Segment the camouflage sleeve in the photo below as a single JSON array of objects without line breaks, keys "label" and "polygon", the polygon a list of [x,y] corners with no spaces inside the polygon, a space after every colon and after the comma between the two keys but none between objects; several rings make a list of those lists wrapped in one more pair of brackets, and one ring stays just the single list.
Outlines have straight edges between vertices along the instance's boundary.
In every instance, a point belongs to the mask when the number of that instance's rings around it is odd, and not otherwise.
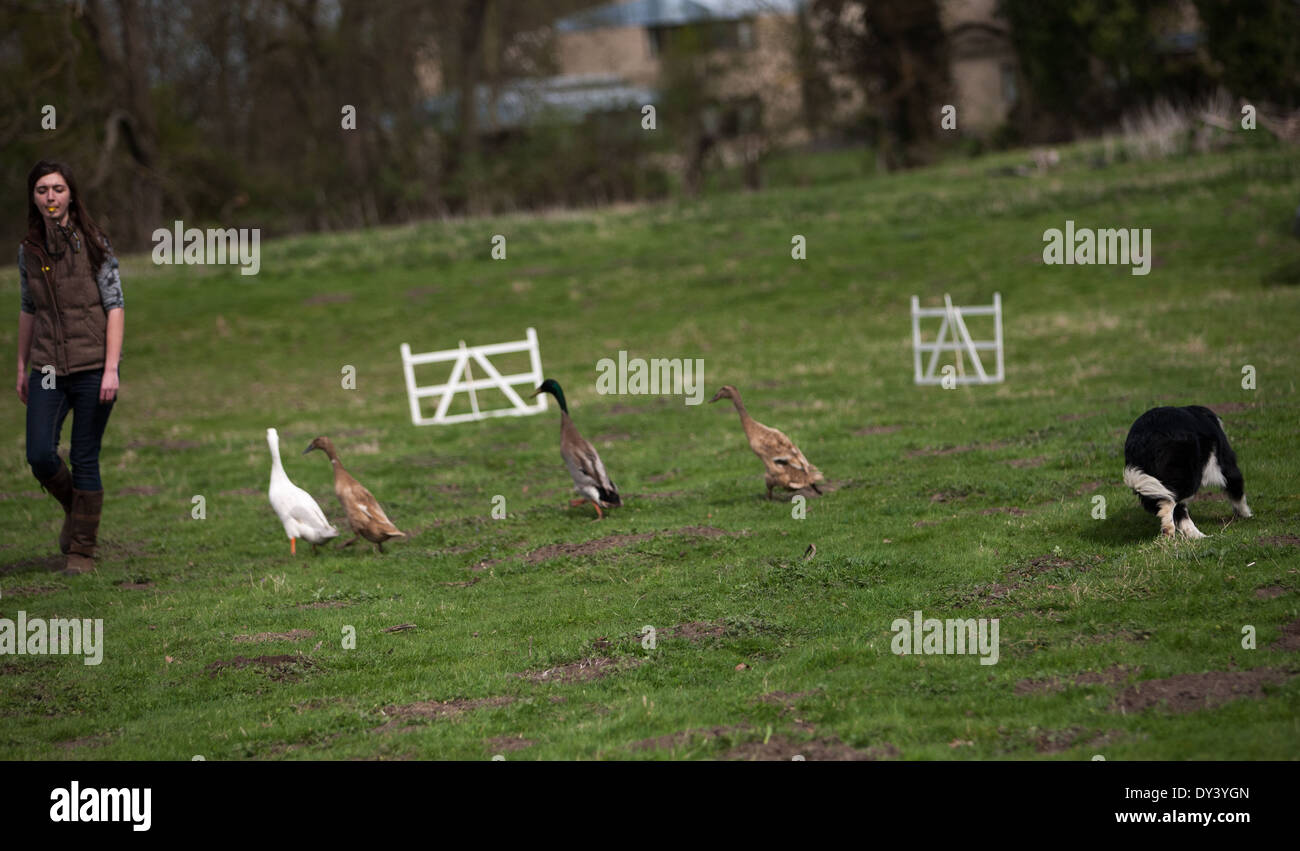
[{"label": "camouflage sleeve", "polygon": [[106,312],[115,308],[124,308],[124,296],[122,290],[119,272],[119,262],[106,241],[107,254],[97,276],[97,283],[100,291],[102,306]]}]

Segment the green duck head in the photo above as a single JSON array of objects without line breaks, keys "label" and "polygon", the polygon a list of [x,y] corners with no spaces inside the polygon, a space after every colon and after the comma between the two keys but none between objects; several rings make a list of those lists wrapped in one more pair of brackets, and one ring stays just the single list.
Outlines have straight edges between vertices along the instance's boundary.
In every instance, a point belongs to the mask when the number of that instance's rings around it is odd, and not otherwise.
[{"label": "green duck head", "polygon": [[532,398],[543,392],[553,395],[563,411],[567,413],[567,405],[563,391],[559,383],[552,379],[545,379],[543,383],[528,397]]}]

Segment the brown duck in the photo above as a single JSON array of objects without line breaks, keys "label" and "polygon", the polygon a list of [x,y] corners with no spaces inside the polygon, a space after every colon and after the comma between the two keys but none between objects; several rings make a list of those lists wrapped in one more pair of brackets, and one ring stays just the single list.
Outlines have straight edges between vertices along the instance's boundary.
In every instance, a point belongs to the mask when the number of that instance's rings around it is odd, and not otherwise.
[{"label": "brown duck", "polygon": [[818,493],[822,493],[815,483],[824,480],[823,474],[805,458],[802,453],[785,434],[780,431],[757,422],[749,415],[736,388],[725,384],[709,402],[715,402],[723,398],[731,399],[738,413],[750,447],[763,462],[766,470],[765,481],[768,499],[772,498],[773,488],[778,486],[793,491],[809,487]]},{"label": "brown duck", "polygon": [[303,454],[318,449],[323,451],[329,458],[333,467],[335,492],[345,511],[354,536],[339,547],[347,547],[361,537],[377,545],[379,553],[383,553],[383,543],[390,539],[406,537],[389,519],[373,495],[344,469],[330,438],[322,436],[312,441]]}]

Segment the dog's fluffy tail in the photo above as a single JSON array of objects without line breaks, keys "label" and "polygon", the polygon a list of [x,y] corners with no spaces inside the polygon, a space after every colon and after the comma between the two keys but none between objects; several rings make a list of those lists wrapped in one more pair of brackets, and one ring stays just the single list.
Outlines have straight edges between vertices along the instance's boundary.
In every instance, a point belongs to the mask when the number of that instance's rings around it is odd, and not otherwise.
[{"label": "dog's fluffy tail", "polygon": [[1124,470],[1123,478],[1124,484],[1140,495],[1158,500],[1166,500],[1172,502],[1177,502],[1176,498],[1163,483],[1136,467],[1128,466]]}]

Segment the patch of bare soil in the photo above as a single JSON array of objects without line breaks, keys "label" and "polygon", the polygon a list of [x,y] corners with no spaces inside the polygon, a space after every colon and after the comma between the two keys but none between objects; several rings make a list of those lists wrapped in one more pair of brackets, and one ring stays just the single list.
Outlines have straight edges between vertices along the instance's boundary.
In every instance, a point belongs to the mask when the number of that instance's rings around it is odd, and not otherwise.
[{"label": "patch of bare soil", "polygon": [[797,703],[801,700],[821,694],[821,689],[815,689],[807,691],[797,692],[774,691],[759,696],[758,701],[767,704],[782,707],[782,715],[794,710]]},{"label": "patch of bare soil", "polygon": [[[688,622],[672,626],[657,632],[657,640],[669,638],[684,638],[692,642],[710,638],[717,638],[725,635],[726,627],[724,620],[718,620],[713,622]],[[613,639],[603,636],[592,640],[591,647],[595,650],[606,650],[618,644],[627,645],[639,645],[644,637],[639,631]]]},{"label": "patch of bare soil", "polygon": [[242,669],[253,665],[271,679],[278,681],[295,681],[304,670],[315,667],[315,663],[306,655],[299,654],[265,655],[252,658],[237,656],[228,661],[216,660],[205,667],[211,678],[228,668]]},{"label": "patch of bare soil", "polygon": [[944,503],[948,502],[961,501],[969,498],[970,494],[945,491],[940,491],[931,494],[930,499],[931,503]]},{"label": "patch of bare soil", "polygon": [[1038,753],[1060,753],[1076,745],[1086,745],[1093,748],[1103,747],[1123,735],[1122,731],[1110,730],[1096,735],[1085,741],[1087,731],[1079,727],[1072,727],[1062,730],[1043,730],[1030,737]]},{"label": "patch of bare soil", "polygon": [[1030,512],[1020,508],[1012,506],[999,506],[981,510],[980,515],[990,515],[1004,513],[1019,517],[1028,516]]},{"label": "patch of bare soil", "polygon": [[1010,466],[1023,469],[1028,468],[1034,468],[1042,466],[1047,460],[1047,456],[1038,456],[1030,458],[1009,459],[1007,462]]},{"label": "patch of bare soil", "polygon": [[0,493],[0,501],[12,500],[21,498],[34,499],[43,499],[48,497],[40,491],[30,491],[11,492]]},{"label": "patch of bare soil", "polygon": [[453,582],[445,582],[439,583],[445,587],[468,587],[474,585],[479,581],[478,576],[469,580]]},{"label": "patch of bare soil", "polygon": [[304,306],[310,306],[328,304],[348,303],[352,301],[354,297],[352,293],[346,292],[337,292],[335,293],[318,293],[303,300]]},{"label": "patch of bare soil", "polygon": [[1215,707],[1236,699],[1246,697],[1258,699],[1264,697],[1264,686],[1280,684],[1294,675],[1277,668],[1260,668],[1255,670],[1234,672],[1220,671],[1192,674],[1184,674],[1166,678],[1141,681],[1127,688],[1116,697],[1110,709],[1124,714],[1138,712],[1154,707],[1159,707],[1170,713],[1187,713]]},{"label": "patch of bare soil", "polygon": [[852,433],[856,436],[863,436],[882,435],[894,433],[901,430],[903,426],[897,425],[887,425],[885,426],[870,426],[859,429]]},{"label": "patch of bare soil", "polygon": [[1253,409],[1257,405],[1254,403],[1240,402],[1227,402],[1208,406],[1216,415],[1220,415],[1224,413],[1233,413]]},{"label": "patch of bare soil", "polygon": [[700,537],[717,537],[731,534],[724,530],[709,526],[691,526],[660,532],[613,535],[598,539],[573,544],[565,543],[547,545],[532,551],[522,557],[527,564],[537,564],[560,556],[568,557],[590,555],[663,536],[678,535]]},{"label": "patch of bare soil", "polygon": [[637,741],[629,746],[633,750],[667,749],[671,750],[686,746],[692,743],[703,743],[720,737],[747,732],[752,729],[748,724],[717,726],[710,728],[696,728]]},{"label": "patch of bare soil", "polygon": [[1012,593],[1029,585],[1031,580],[1042,574],[1065,568],[1086,571],[1102,561],[1101,555],[1094,555],[1090,559],[1074,560],[1048,553],[1032,558],[1027,563],[1009,568],[1003,582],[997,582],[977,586],[970,592],[960,597],[957,601],[962,604],[978,600],[984,605],[1005,599]]},{"label": "patch of bare soil", "polygon": [[150,581],[120,581],[115,585],[122,590],[147,590],[155,587],[155,583]]},{"label": "patch of bare soil", "polygon": [[487,707],[503,706],[514,702],[516,698],[507,696],[484,698],[421,701],[404,705],[391,705],[384,707],[381,713],[390,719],[387,723],[373,730],[373,732],[402,732],[415,727],[408,725],[404,722],[415,719],[443,719],[457,716],[465,712]]},{"label": "patch of bare soil", "polygon": [[1074,491],[1075,495],[1080,495],[1092,492],[1102,487],[1105,483],[1101,481],[1091,481],[1081,485]]},{"label": "patch of bare soil", "polygon": [[60,555],[54,555],[27,559],[2,565],[0,565],[0,575],[4,575],[21,572],[31,569],[37,569],[45,571],[58,571],[63,569],[67,557]]},{"label": "patch of bare soil", "polygon": [[552,682],[565,683],[588,681],[601,678],[609,674],[635,667],[640,664],[642,660],[626,658],[621,660],[607,657],[592,657],[538,671],[521,672],[512,675],[540,683]]},{"label": "patch of bare soil", "polygon": [[708,638],[718,638],[725,634],[726,629],[724,621],[719,620],[714,622],[688,622],[676,625],[665,630],[659,634],[659,638],[684,638],[692,642]]},{"label": "patch of bare soil", "polygon": [[1014,694],[1020,696],[1058,692],[1062,691],[1068,686],[1092,686],[1099,685],[1113,688],[1124,684],[1134,674],[1140,671],[1140,668],[1133,668],[1117,665],[1098,672],[1083,672],[1067,678],[1054,677],[1038,680],[1025,679],[1015,683]]},{"label": "patch of bare soil", "polygon": [[276,641],[298,641],[309,638],[314,637],[315,633],[311,630],[295,629],[288,632],[280,633],[267,632],[249,635],[243,634],[235,635],[232,640],[236,643],[262,643]]},{"label": "patch of bare soil", "polygon": [[53,586],[21,586],[2,590],[3,597],[33,596],[58,592],[58,591],[67,590],[63,587]]},{"label": "patch of bare soil", "polygon": [[139,495],[155,495],[161,493],[161,489],[155,486],[129,486],[131,487],[122,488],[117,491],[118,496]]},{"label": "patch of bare soil", "polygon": [[1284,625],[1281,630],[1282,634],[1278,640],[1269,645],[1269,649],[1283,651],[1295,651],[1300,650],[1300,618],[1288,624]]},{"label": "patch of bare soil", "polygon": [[1259,599],[1273,599],[1286,593],[1287,589],[1279,585],[1274,584],[1268,586],[1260,587],[1255,590],[1255,597]]},{"label": "patch of bare soil", "polygon": [[520,737],[502,736],[486,740],[487,748],[494,752],[510,752],[525,749],[535,744],[535,741]]},{"label": "patch of bare soil", "polygon": [[808,761],[871,761],[898,758],[901,754],[897,747],[890,743],[873,746],[865,750],[856,749],[833,737],[810,741],[796,742],[780,735],[773,735],[766,742],[760,741],[747,742],[729,750],[720,758],[730,760],[759,761],[775,760],[790,761],[797,755]]},{"label": "patch of bare soil", "polygon": [[66,750],[73,750],[81,748],[89,748],[100,747],[108,743],[112,738],[111,734],[105,733],[98,733],[56,743],[59,748]]},{"label": "patch of bare soil", "polygon": [[316,601],[309,603],[298,604],[296,608],[303,609],[329,609],[342,608],[351,604],[346,601],[336,600],[329,600],[327,601]]},{"label": "patch of bare soil", "polygon": [[1286,535],[1266,536],[1259,539],[1260,543],[1278,546],[1290,546],[1295,547],[1300,546],[1300,536],[1292,535]]}]

